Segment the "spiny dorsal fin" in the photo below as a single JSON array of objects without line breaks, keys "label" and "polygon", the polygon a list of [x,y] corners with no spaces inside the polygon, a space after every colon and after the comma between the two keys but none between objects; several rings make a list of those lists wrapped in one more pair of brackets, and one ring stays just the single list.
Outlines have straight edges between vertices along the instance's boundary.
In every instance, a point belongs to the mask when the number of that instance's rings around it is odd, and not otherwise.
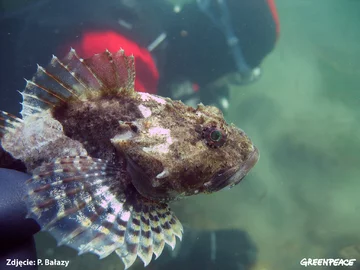
[{"label": "spiny dorsal fin", "polygon": [[123,91],[130,93],[134,91],[135,71],[133,56],[126,56],[122,49],[113,54],[107,50],[101,54],[97,54],[88,59],[83,59],[78,56],[73,48],[61,62],[55,55],[49,65],[45,68],[38,66],[37,71],[31,81],[26,80],[26,89],[21,93],[23,97],[23,108],[21,113],[24,118],[31,115],[53,107],[59,104],[69,102],[71,99],[84,100],[98,96],[109,95],[115,95]]},{"label": "spiny dorsal fin", "polygon": [[9,132],[11,133],[15,131],[15,129],[21,125],[22,125],[22,119],[19,118],[11,114],[4,111],[0,111],[0,138],[2,138],[4,134]]}]

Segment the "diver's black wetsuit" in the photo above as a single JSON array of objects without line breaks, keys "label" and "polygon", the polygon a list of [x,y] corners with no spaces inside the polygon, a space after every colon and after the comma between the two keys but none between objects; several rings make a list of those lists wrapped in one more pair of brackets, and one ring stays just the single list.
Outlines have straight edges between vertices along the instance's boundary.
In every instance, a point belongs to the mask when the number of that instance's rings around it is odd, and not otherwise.
[{"label": "diver's black wetsuit", "polygon": [[[160,75],[157,94],[173,97],[173,89],[185,82],[189,82],[191,87],[195,85],[194,90],[200,89],[201,102],[210,103],[215,96],[209,96],[209,88],[212,82],[224,75],[236,71],[236,64],[223,32],[214,23],[198,6],[196,0],[178,9],[163,0],[132,0],[110,0],[106,1],[86,0],[63,0],[61,1],[48,1],[27,12],[3,20],[2,54],[4,59],[1,63],[1,98],[9,101],[21,99],[14,91],[24,88],[23,77],[31,78],[36,68],[35,64],[47,65],[52,54],[59,56],[59,47],[68,50],[71,44],[81,39],[83,35],[91,32],[114,31],[145,48],[149,47],[160,35],[166,33],[166,38],[156,47],[151,51]],[[231,17],[229,23],[239,41],[240,48],[249,67],[254,68],[260,65],[265,56],[273,50],[278,34],[278,24],[276,12],[272,7],[272,0],[226,0]],[[213,11],[215,19],[219,21],[221,17],[221,12],[217,6]],[[8,102],[2,109],[15,113],[15,111]],[[101,34],[97,42],[102,42]],[[102,47],[108,47],[105,42]]]}]

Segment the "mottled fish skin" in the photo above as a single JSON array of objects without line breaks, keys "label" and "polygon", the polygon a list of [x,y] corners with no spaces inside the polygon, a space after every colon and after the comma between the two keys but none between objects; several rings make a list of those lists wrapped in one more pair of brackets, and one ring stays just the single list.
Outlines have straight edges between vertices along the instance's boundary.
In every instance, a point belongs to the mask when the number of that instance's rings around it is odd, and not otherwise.
[{"label": "mottled fish skin", "polygon": [[180,102],[158,96],[134,91],[134,59],[120,50],[113,54],[107,51],[87,59],[80,59],[73,49],[61,62],[55,55],[46,69],[39,66],[37,72],[31,81],[26,81],[26,88],[22,93],[23,99],[22,120],[4,111],[0,115],[1,145],[3,149],[24,163],[32,177],[27,183],[28,193],[25,199],[29,212],[28,216],[33,218],[60,243],[76,248],[80,253],[91,252],[103,258],[115,251],[125,264],[125,269],[131,266],[138,256],[147,266],[155,253],[156,258],[161,254],[165,244],[175,248],[176,238],[182,239],[182,226],[167,204],[182,197],[200,193],[210,193],[238,184],[259,159],[258,151],[243,131],[225,121],[222,114],[216,107],[200,105],[195,109]]}]

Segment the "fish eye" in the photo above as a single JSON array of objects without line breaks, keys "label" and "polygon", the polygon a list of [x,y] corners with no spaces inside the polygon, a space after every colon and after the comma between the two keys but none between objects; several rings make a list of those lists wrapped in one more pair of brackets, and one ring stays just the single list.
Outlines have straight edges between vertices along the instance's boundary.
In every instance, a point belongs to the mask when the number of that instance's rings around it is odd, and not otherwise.
[{"label": "fish eye", "polygon": [[222,135],[221,131],[217,130],[214,130],[210,133],[210,137],[212,141],[217,142],[221,140],[222,136]]},{"label": "fish eye", "polygon": [[227,137],[225,132],[215,126],[210,126],[212,127],[207,127],[203,128],[202,137],[205,141],[208,146],[213,147],[215,148],[220,147],[225,143]]}]

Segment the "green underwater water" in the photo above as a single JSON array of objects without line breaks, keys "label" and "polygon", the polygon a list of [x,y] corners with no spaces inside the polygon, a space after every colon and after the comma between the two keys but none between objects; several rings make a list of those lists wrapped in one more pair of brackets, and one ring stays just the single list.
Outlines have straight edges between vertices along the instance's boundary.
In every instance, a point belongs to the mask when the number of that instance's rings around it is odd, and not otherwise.
[{"label": "green underwater water", "polygon": [[[235,228],[247,231],[259,249],[258,263],[252,270],[295,270],[304,268],[299,263],[302,258],[323,258],[336,257],[343,248],[352,245],[360,245],[360,120],[360,15],[360,0],[276,0],[281,23],[281,36],[276,48],[262,64],[263,74],[260,81],[253,85],[231,88],[231,106],[227,118],[248,133],[261,152],[260,161],[242,183],[230,190],[207,196],[199,195],[174,204],[173,208],[184,225],[199,229],[220,229]],[[74,251],[65,247],[57,248],[54,239],[43,233],[36,236],[40,259],[52,257],[72,261],[67,269],[122,269],[122,262],[114,254],[100,261],[96,256],[87,254],[78,257]],[[140,263],[131,269],[144,269]]]},{"label": "green underwater water", "polygon": [[[360,244],[359,226],[360,222],[360,113],[360,31],[360,1],[307,0],[297,1],[277,0],[277,5],[281,23],[281,37],[274,52],[263,62],[263,77],[255,84],[244,87],[233,87],[229,119],[248,133],[260,150],[260,161],[243,182],[231,190],[208,196],[190,198],[186,203],[190,210],[180,217],[183,221],[213,228],[240,228],[246,230],[255,241],[259,249],[259,263],[254,269],[273,270],[304,269],[299,263],[302,258],[338,258],[345,247]],[[319,266],[315,269],[328,269]],[[356,254],[359,262],[360,254]]]}]

